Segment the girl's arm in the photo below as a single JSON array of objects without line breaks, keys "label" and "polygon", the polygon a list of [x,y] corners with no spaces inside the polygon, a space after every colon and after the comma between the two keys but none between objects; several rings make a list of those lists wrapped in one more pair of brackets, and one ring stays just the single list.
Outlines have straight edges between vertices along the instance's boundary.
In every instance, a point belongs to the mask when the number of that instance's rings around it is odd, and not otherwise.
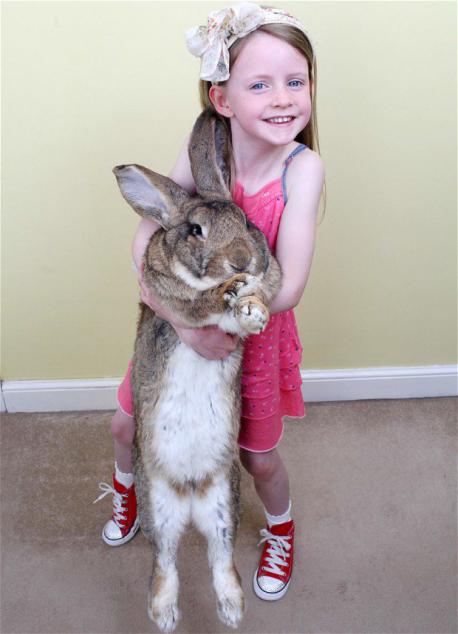
[{"label": "girl's arm", "polygon": [[288,199],[280,223],[275,254],[282,270],[282,287],[270,305],[271,314],[282,312],[295,307],[299,302],[308,279],[314,252],[317,214],[324,181],[324,167],[320,156],[310,150],[297,155],[290,165],[287,174],[287,181]]}]

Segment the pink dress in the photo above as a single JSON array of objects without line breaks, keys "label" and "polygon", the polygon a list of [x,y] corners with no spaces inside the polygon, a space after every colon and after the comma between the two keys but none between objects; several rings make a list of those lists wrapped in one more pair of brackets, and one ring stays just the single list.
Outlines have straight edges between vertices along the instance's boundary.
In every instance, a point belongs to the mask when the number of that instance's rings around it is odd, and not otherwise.
[{"label": "pink dress", "polygon": [[[302,417],[306,414],[301,389],[300,363],[302,352],[293,310],[289,310],[271,316],[267,328],[260,334],[251,336],[245,339],[242,381],[242,419],[238,445],[251,451],[261,452],[273,449],[280,441],[283,429],[282,416]],[[282,177],[270,182],[255,194],[245,195],[241,184],[237,182],[233,196],[234,202],[243,209],[248,219],[260,229],[267,238],[270,249],[274,254],[281,217],[285,204],[285,172],[293,156],[307,147],[301,144],[286,160]]]},{"label": "pink dress", "polygon": [[[293,310],[272,315],[264,332],[249,336],[245,341],[242,374],[242,408],[241,425],[238,442],[241,447],[254,452],[264,452],[275,448],[281,439],[283,428],[283,416],[302,417],[306,414],[301,391],[300,363],[302,352]],[[281,217],[286,203],[285,175],[288,166],[293,157],[308,146],[300,144],[285,160],[282,176],[266,185],[254,195],[245,195],[242,185],[236,181],[233,200],[245,213],[248,219],[263,232],[267,239],[270,249],[274,254]],[[133,416],[133,408],[130,383],[131,363],[129,363],[126,375],[118,390],[118,401],[120,409],[129,416]]]}]

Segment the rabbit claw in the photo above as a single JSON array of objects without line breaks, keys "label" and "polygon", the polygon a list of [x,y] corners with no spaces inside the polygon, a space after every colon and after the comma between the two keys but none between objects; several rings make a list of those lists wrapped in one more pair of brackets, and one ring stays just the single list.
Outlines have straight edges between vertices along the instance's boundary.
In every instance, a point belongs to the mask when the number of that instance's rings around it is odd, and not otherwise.
[{"label": "rabbit claw", "polygon": [[235,306],[238,297],[240,292],[248,283],[247,276],[243,274],[239,274],[234,276],[221,285],[223,293],[223,299],[228,303],[231,308]]},{"label": "rabbit claw", "polygon": [[237,301],[244,297],[250,296],[254,295],[259,285],[259,281],[255,276],[248,274],[238,274],[226,281],[222,286],[224,300],[228,303],[231,308],[235,307]]}]

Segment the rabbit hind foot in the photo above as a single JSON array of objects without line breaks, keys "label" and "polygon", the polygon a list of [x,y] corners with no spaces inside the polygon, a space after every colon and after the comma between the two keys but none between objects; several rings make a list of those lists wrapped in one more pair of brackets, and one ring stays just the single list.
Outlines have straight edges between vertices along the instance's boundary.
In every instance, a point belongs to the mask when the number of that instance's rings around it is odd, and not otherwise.
[{"label": "rabbit hind foot", "polygon": [[148,595],[148,616],[158,627],[163,632],[168,633],[174,631],[181,617],[180,611],[177,604],[178,594],[178,579],[176,574],[167,575],[161,571],[156,571],[150,581],[150,589]]},{"label": "rabbit hind foot", "polygon": [[221,572],[214,570],[214,585],[217,596],[217,611],[219,619],[226,625],[233,628],[237,628],[243,618],[245,605],[243,592],[240,583],[240,578],[238,573],[234,566],[231,566],[229,570],[221,571]]}]

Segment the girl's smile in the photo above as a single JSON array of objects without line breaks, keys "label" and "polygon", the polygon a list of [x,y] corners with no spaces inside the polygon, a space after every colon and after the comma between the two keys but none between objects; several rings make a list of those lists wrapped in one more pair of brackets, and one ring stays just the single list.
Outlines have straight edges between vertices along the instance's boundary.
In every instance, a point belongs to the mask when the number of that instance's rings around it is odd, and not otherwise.
[{"label": "girl's smile", "polygon": [[266,122],[273,125],[278,125],[285,126],[290,124],[294,121],[295,117],[289,116],[285,116],[287,117],[276,117],[268,119],[265,119]]}]

